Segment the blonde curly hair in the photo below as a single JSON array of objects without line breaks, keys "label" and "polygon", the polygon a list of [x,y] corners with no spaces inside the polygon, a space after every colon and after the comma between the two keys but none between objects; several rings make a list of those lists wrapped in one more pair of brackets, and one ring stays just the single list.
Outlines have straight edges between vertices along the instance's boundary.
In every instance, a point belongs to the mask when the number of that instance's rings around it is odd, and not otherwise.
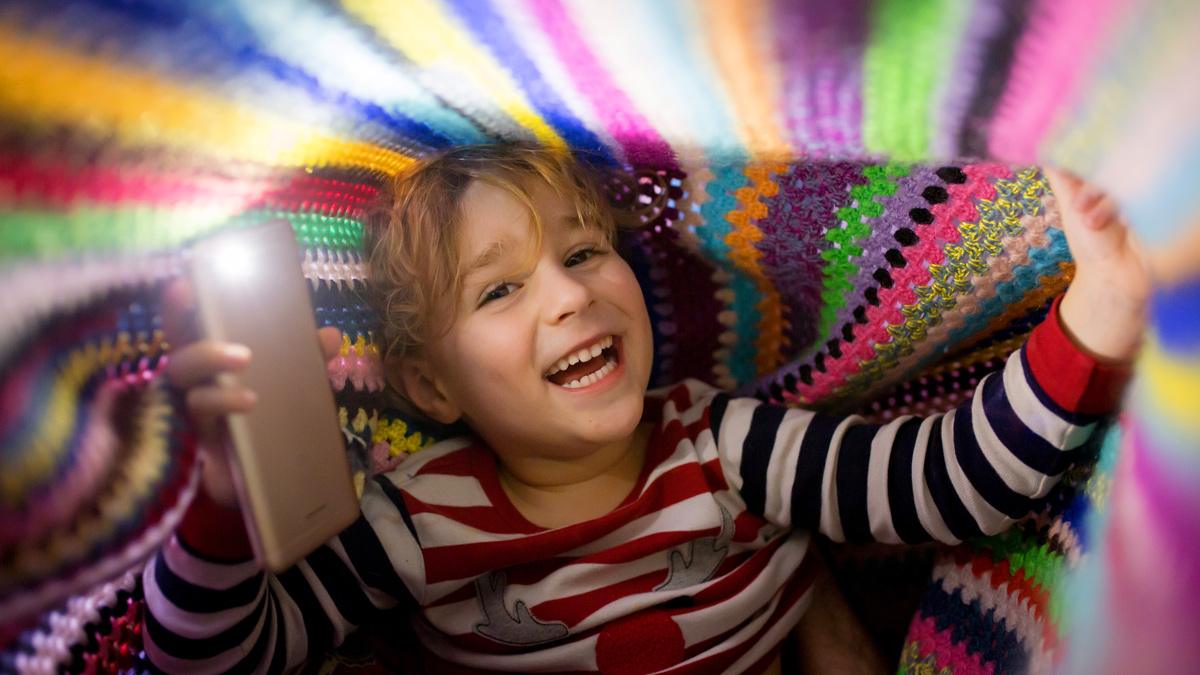
[{"label": "blonde curly hair", "polygon": [[462,272],[458,253],[458,236],[462,197],[472,181],[480,181],[505,190],[526,207],[540,245],[542,224],[532,206],[529,190],[531,181],[542,181],[573,204],[580,221],[586,227],[597,227],[609,241],[615,240],[616,224],[592,172],[568,153],[529,144],[513,143],[458,147],[421,160],[386,183],[379,199],[369,213],[365,231],[368,301],[378,315],[385,362],[421,351],[422,346],[449,328],[461,293]]}]

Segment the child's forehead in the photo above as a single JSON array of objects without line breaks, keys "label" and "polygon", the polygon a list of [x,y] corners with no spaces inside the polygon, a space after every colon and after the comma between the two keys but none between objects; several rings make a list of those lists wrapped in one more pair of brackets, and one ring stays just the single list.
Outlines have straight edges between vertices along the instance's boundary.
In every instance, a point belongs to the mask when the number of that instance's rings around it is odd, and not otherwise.
[{"label": "child's forehead", "polygon": [[521,253],[533,245],[540,237],[551,236],[560,231],[572,230],[580,226],[578,214],[573,205],[542,182],[524,186],[524,201],[510,189],[475,180],[468,188],[462,198],[458,240],[460,254],[470,271],[472,259],[486,255],[490,261],[508,253]]}]

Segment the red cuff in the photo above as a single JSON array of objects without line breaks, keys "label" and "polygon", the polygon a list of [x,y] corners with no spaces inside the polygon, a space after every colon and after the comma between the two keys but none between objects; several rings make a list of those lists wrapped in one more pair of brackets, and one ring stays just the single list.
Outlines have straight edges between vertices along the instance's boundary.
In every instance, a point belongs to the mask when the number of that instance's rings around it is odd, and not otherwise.
[{"label": "red cuff", "polygon": [[177,529],[177,535],[185,545],[207,558],[230,562],[240,562],[254,556],[241,511],[217,504],[201,487]]},{"label": "red cuff", "polygon": [[1086,353],[1067,335],[1061,323],[1059,308],[1062,298],[1061,294],[1054,302],[1045,320],[1032,331],[1026,346],[1027,364],[1038,386],[1060,407],[1069,412],[1092,415],[1101,415],[1113,412],[1118,408],[1122,394],[1131,374],[1132,363],[1105,363]]}]

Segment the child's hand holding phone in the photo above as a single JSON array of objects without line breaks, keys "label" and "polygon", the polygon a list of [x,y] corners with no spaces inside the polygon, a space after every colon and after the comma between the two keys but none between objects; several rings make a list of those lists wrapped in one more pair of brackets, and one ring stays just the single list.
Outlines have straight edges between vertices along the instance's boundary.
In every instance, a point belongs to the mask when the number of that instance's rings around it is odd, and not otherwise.
[{"label": "child's hand holding phone", "polygon": [[[163,312],[164,331],[172,349],[166,373],[171,384],[185,392],[187,410],[198,430],[203,467],[202,487],[215,502],[236,509],[238,500],[228,459],[229,432],[225,422],[226,415],[251,411],[257,399],[255,392],[241,386],[223,386],[217,382],[217,375],[223,372],[237,372],[248,366],[252,357],[249,349],[243,345],[201,338],[195,323],[195,302],[190,282],[182,278],[172,283],[166,291]],[[316,331],[326,362],[336,357],[341,345],[341,332],[335,327],[325,327]]]}]

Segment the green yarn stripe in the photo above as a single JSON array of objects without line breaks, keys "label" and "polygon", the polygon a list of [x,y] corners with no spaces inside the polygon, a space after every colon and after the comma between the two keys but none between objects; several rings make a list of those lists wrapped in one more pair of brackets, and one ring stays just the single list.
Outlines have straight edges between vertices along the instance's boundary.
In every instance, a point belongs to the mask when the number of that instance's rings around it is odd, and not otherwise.
[{"label": "green yarn stripe", "polygon": [[863,142],[868,153],[888,155],[895,161],[915,161],[928,155],[938,97],[953,60],[956,39],[966,18],[967,3],[960,3],[955,0],[931,0],[923,3],[906,0],[882,0],[875,4],[870,19],[870,33],[864,56],[863,73]]},{"label": "green yarn stripe", "polygon": [[178,247],[204,234],[226,227],[248,226],[277,218],[287,220],[293,227],[302,246],[346,250],[361,250],[363,239],[363,224],[356,220],[313,213],[293,212],[268,209],[254,210],[231,215],[227,208],[195,206],[167,208],[138,205],[124,208],[82,207],[65,212],[25,210],[0,212],[0,260],[52,259],[93,252],[141,252]]},{"label": "green yarn stripe", "polygon": [[1063,555],[1050,549],[1049,544],[1027,535],[1018,526],[977,543],[978,547],[988,551],[993,559],[1007,561],[1013,574],[1021,573],[1047,592],[1048,600],[1048,611],[1052,620],[1057,624],[1063,615],[1063,594],[1054,592],[1063,578],[1066,562]]},{"label": "green yarn stripe", "polygon": [[848,204],[836,210],[836,216],[844,226],[829,229],[824,236],[831,246],[821,251],[820,256],[824,262],[822,269],[822,306],[820,310],[819,342],[824,342],[839,310],[846,305],[846,295],[853,291],[853,280],[860,270],[852,260],[862,255],[863,249],[854,243],[870,236],[874,229],[871,221],[883,215],[883,205],[875,200],[875,196],[892,196],[898,187],[897,178],[908,175],[910,169],[907,165],[889,164],[885,166],[865,166],[861,172],[869,181],[865,184],[851,186]]}]

